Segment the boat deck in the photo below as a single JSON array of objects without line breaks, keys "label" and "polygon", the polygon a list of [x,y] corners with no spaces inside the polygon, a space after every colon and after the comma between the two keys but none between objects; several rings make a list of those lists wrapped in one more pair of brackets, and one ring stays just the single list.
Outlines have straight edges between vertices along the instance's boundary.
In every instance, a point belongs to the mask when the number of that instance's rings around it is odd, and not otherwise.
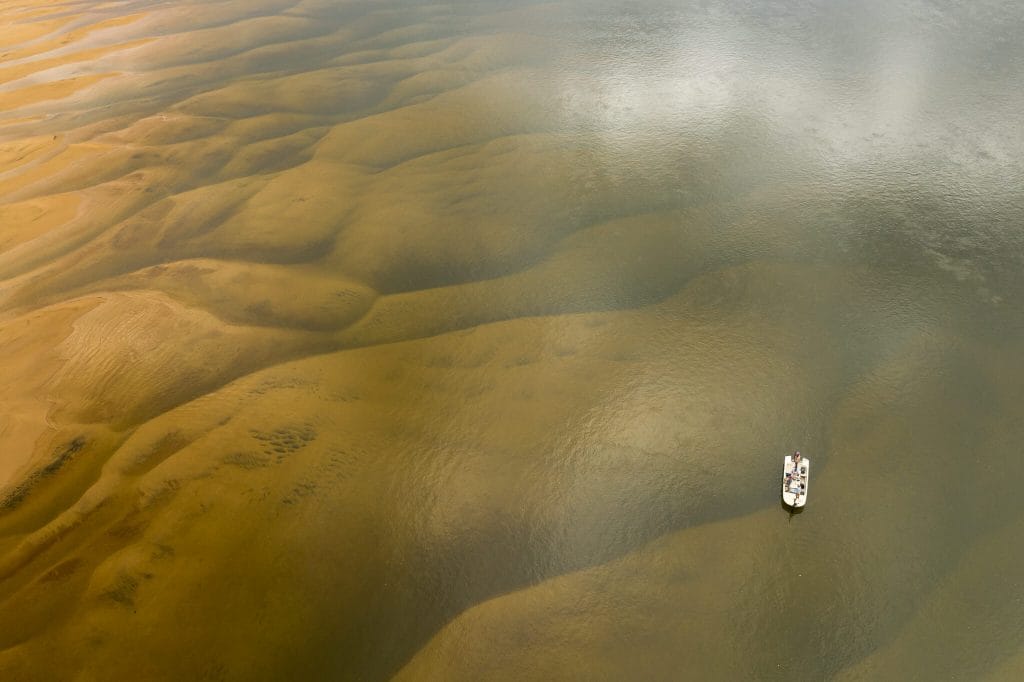
[{"label": "boat deck", "polygon": [[809,485],[809,468],[810,462],[808,458],[802,456],[799,462],[799,471],[795,470],[792,456],[785,456],[784,461],[782,488],[782,496],[785,503],[792,507],[803,507],[806,503]]}]

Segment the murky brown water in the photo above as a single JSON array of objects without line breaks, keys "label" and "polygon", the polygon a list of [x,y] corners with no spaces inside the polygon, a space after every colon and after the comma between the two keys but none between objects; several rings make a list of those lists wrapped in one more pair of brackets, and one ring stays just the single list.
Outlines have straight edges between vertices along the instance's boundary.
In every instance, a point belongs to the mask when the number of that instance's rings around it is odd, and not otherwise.
[{"label": "murky brown water", "polygon": [[[1024,458],[1024,315],[1024,189],[1024,8],[1009,2],[732,3],[189,1],[55,4],[20,0],[0,3],[0,680],[1016,680],[1024,678]],[[798,447],[815,462],[809,505],[793,518],[779,504],[781,456]]]}]

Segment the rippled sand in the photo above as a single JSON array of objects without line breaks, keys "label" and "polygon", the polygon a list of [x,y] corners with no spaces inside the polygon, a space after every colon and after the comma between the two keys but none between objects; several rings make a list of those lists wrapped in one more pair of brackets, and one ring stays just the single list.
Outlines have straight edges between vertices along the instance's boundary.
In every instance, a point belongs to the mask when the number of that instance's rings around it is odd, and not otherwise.
[{"label": "rippled sand", "polygon": [[[0,2],[0,585],[0,680],[591,679],[938,679],[952,671],[971,679],[1016,680],[1024,653],[1020,611],[1022,517],[1015,484],[1024,474],[1019,319],[994,287],[934,249],[896,266],[884,255],[907,247],[870,233],[844,243],[820,219],[836,201],[815,179],[770,174],[775,159],[743,157],[750,130],[733,130],[737,152],[660,128],[622,148],[612,110],[594,118],[606,84],[593,46],[558,38],[575,14],[562,4],[484,6],[223,0],[190,4]],[[780,508],[775,482],[782,454],[798,445],[817,459],[812,505],[791,520]]]}]

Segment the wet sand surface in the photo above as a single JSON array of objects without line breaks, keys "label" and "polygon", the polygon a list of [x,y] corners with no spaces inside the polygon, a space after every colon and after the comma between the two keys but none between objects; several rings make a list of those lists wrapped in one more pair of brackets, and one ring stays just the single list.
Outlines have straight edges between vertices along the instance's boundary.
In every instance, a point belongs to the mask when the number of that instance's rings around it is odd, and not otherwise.
[{"label": "wet sand surface", "polygon": [[[1024,315],[1024,142],[1017,116],[1024,107],[1024,11],[1009,3],[724,4],[284,1],[48,3],[0,0],[0,680],[627,680],[1019,680],[1024,673],[1024,506],[1019,493],[1024,474]],[[791,517],[779,504],[779,463],[797,447],[816,463],[808,507]]]}]

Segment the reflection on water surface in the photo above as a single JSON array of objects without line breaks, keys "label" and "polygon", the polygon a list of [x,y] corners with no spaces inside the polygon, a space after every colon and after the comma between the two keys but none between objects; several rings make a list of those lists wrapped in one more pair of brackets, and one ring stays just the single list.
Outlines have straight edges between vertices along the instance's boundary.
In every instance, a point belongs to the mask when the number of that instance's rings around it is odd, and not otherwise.
[{"label": "reflection on water surface", "polygon": [[[1010,3],[674,3],[142,2],[55,4],[21,0],[0,5],[0,470],[0,676],[11,680],[109,679],[1018,679],[1024,672],[1020,591],[1022,386],[1022,169],[1022,9]],[[797,447],[815,459],[814,496],[792,519],[778,505],[779,458]]]}]

